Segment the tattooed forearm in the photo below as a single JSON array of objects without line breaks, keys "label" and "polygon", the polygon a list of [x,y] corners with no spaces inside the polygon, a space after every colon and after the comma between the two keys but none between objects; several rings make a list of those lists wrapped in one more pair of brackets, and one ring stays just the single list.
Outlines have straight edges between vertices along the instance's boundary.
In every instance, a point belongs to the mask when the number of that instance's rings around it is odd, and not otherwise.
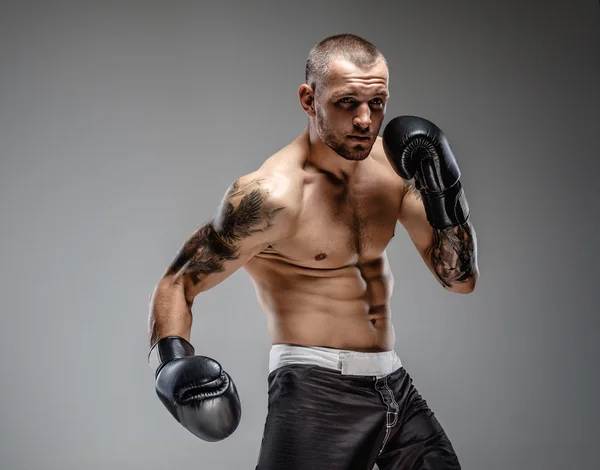
[{"label": "tattooed forearm", "polygon": [[444,286],[451,288],[457,284],[469,281],[473,277],[476,266],[476,246],[474,230],[471,224],[467,223],[448,229],[434,229],[433,234],[433,242],[430,251],[430,257],[433,269],[437,277]]},{"label": "tattooed forearm", "polygon": [[187,276],[195,286],[199,284],[204,277],[212,273],[223,272],[225,261],[238,259],[240,246],[243,240],[255,233],[268,230],[272,225],[276,213],[280,211],[281,207],[273,208],[265,201],[265,191],[261,186],[261,180],[254,180],[241,187],[238,180],[230,187],[221,202],[217,215],[209,220],[198,229],[184,245],[169,269],[169,273]]}]

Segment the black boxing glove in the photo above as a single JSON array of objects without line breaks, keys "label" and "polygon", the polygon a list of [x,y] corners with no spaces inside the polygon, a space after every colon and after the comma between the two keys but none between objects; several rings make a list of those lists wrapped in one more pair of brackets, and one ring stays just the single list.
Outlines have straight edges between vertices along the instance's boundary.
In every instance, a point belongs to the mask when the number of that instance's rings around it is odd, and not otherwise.
[{"label": "black boxing glove", "polygon": [[414,116],[400,116],[391,120],[385,127],[382,138],[384,149],[388,158],[394,165],[399,175],[406,180],[415,179],[415,185],[422,197],[428,221],[433,228],[443,229],[454,227],[465,223],[469,217],[469,209],[460,179],[461,175],[458,165],[446,137],[436,125],[426,119]]},{"label": "black boxing glove", "polygon": [[215,360],[202,356],[196,356],[193,346],[182,337],[170,336],[157,341],[150,350],[149,357],[150,366],[155,372],[155,383],[156,393],[164,405],[177,421],[193,434],[204,441],[211,442],[221,441],[231,435],[237,428],[241,419],[241,404],[235,385],[230,377]]}]

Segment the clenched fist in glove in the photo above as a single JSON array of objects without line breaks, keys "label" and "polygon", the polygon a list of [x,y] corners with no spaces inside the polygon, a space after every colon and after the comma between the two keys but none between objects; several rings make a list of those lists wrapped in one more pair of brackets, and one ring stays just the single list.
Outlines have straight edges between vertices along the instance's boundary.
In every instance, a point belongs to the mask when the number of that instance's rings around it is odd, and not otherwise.
[{"label": "clenched fist in glove", "polygon": [[400,116],[391,120],[384,129],[382,140],[387,157],[394,165],[399,175],[406,180],[414,179],[416,188],[421,194],[429,223],[432,227],[440,229],[450,228],[465,223],[470,215],[460,178],[460,170],[446,137],[436,125],[426,119],[414,116]]},{"label": "clenched fist in glove", "polygon": [[195,355],[194,347],[182,337],[170,336],[161,339],[154,344],[149,355],[150,366],[155,370],[155,386],[157,394],[162,402],[176,420],[193,434],[204,441],[213,442],[225,439],[236,430],[241,419],[241,403],[235,386],[231,378],[216,361],[208,357]]}]

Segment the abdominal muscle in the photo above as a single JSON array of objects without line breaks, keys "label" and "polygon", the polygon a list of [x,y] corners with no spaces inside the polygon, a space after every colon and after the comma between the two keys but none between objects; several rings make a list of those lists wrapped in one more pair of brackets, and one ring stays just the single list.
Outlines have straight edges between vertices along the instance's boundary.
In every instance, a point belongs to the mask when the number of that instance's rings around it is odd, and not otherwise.
[{"label": "abdominal muscle", "polygon": [[393,349],[395,338],[391,317],[390,299],[393,287],[393,278],[384,253],[379,259],[333,269],[321,269],[299,266],[277,256],[257,256],[244,267],[252,278],[256,289],[258,299],[266,314],[269,332],[272,344],[291,344],[326,347],[359,351],[385,351]]}]

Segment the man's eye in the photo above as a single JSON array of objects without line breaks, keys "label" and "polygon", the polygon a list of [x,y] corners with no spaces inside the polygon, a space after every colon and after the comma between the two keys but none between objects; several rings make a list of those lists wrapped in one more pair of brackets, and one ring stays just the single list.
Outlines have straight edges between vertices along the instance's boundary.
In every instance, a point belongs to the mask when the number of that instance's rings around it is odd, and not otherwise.
[{"label": "man's eye", "polygon": [[373,100],[372,101],[373,104],[378,105],[378,106],[383,104],[383,101],[381,99],[377,98]]},{"label": "man's eye", "polygon": [[345,97],[347,98],[342,98],[339,102],[346,103],[350,104],[354,102],[355,101],[351,98],[349,98]]}]

